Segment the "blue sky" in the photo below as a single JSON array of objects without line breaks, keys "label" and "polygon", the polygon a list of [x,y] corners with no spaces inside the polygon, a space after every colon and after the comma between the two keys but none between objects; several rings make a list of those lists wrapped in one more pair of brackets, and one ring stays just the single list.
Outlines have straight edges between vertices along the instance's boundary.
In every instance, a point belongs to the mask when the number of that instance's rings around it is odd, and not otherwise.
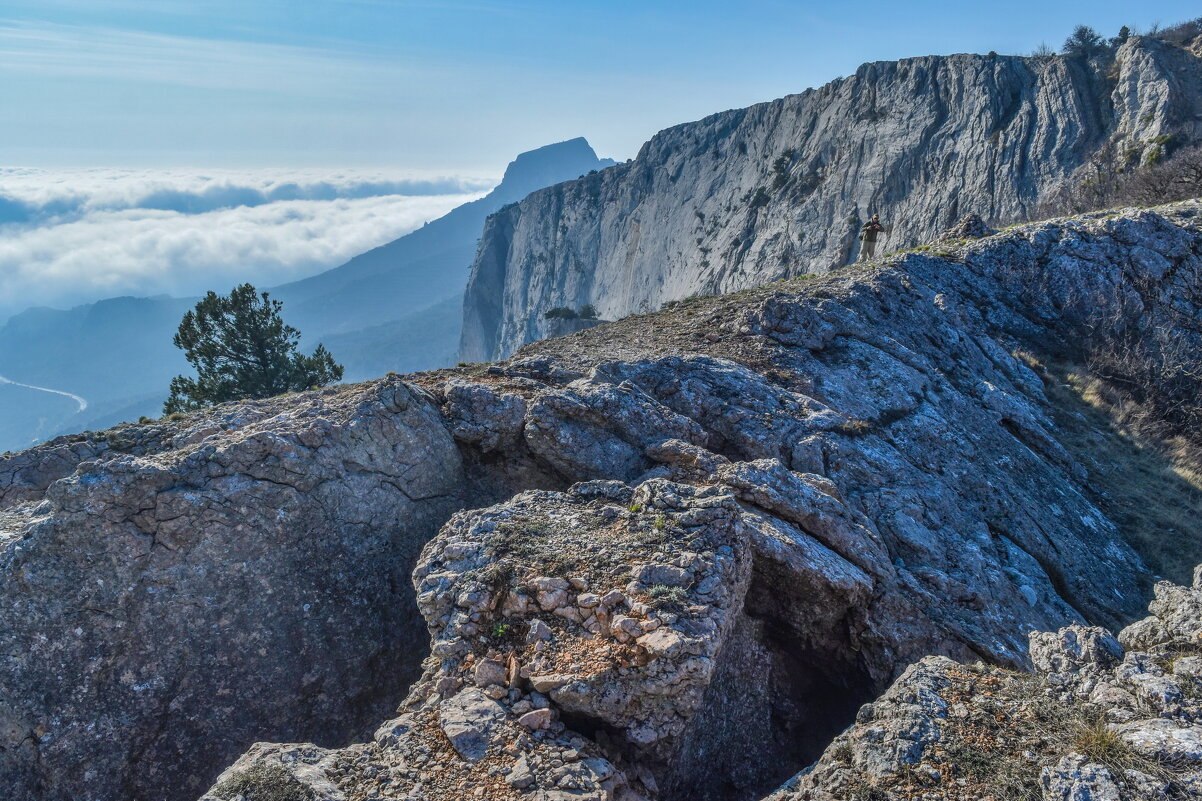
[{"label": "blue sky", "polygon": [[601,154],[626,159],[654,132],[669,125],[801,90],[851,72],[864,61],[963,51],[1027,53],[1044,41],[1056,47],[1077,23],[1090,24],[1110,36],[1124,23],[1138,27],[1179,22],[1202,11],[1192,2],[1129,3],[1107,0],[1073,3],[1015,1],[999,3],[865,2],[857,5],[759,0],[740,2],[543,2],[344,0],[0,0],[0,157],[5,165],[52,166],[392,167],[417,172],[497,175],[516,152],[578,135],[587,136]]}]

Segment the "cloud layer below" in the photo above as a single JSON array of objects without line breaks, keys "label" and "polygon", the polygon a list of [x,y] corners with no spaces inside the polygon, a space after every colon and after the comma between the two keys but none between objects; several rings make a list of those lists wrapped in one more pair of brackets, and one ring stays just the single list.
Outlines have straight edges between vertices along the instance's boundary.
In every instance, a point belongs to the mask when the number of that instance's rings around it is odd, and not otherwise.
[{"label": "cloud layer below", "polygon": [[397,237],[484,193],[495,181],[487,179],[309,170],[210,171],[50,170],[2,169],[0,173],[0,317],[37,305],[63,307],[116,295],[191,295],[245,281],[268,286],[319,272]]}]

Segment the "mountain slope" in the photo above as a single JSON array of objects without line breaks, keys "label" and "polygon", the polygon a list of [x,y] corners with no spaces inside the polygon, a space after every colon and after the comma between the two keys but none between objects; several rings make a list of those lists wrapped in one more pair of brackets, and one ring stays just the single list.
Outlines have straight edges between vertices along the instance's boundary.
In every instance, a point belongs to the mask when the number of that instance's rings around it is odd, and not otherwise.
[{"label": "mountain slope", "polygon": [[19,400],[0,396],[0,450],[25,447],[59,433],[74,422],[107,421],[112,414],[129,407],[133,419],[145,414],[158,415],[169,379],[188,367],[181,352],[172,345],[172,337],[183,314],[195,301],[186,298],[112,298],[65,311],[43,308],[30,309],[13,317],[0,330],[0,374],[21,382],[77,394],[85,398],[89,406],[82,411],[74,404],[63,404],[51,396],[29,395]]},{"label": "mountain slope", "polygon": [[[1156,370],[1177,369],[1157,359],[1163,331],[1197,354],[1202,346],[1202,202],[1025,225],[978,241],[958,240],[846,270],[693,301],[529,346],[512,360],[300,393],[59,440],[0,460],[0,629],[11,633],[17,658],[0,662],[7,725],[0,732],[0,784],[29,800],[162,801],[195,797],[244,749],[211,797],[459,800],[482,788],[486,799],[528,801],[566,798],[725,801],[761,798],[813,760],[865,702],[926,654],[1027,667],[1027,632],[1086,622],[1117,626],[1142,613],[1153,578],[1145,544],[1131,533],[1107,461],[1082,458],[1054,386],[1028,365],[1124,349]],[[1178,515],[1171,576],[1202,560],[1197,516]],[[1096,430],[1094,449],[1131,447],[1119,433]],[[1197,488],[1181,486],[1163,505],[1197,503]],[[1124,332],[1099,320],[1133,322]]]},{"label": "mountain slope", "polygon": [[367,380],[390,372],[407,373],[447,366],[455,363],[461,327],[462,295],[457,293],[425,309],[413,312],[398,320],[353,331],[324,337],[324,342],[345,368],[344,381],[351,382]]},{"label": "mountain slope", "polygon": [[610,159],[599,159],[584,138],[577,138],[521,154],[507,168],[501,183],[485,197],[463,205],[401,238],[360,255],[341,266],[315,276],[271,289],[273,295],[284,302],[290,318],[314,343],[321,337],[394,320],[409,312],[417,311],[463,290],[485,218],[503,206],[521,199],[533,191],[614,164]]},{"label": "mountain slope", "polygon": [[856,258],[858,227],[878,211],[891,230],[879,249],[896,250],[926,242],[967,212],[993,220],[1025,219],[1045,195],[1093,157],[1125,159],[1128,149],[1153,148],[1158,137],[1197,138],[1201,124],[1202,61],[1190,52],[1153,39],[1134,37],[1119,49],[1113,67],[1070,58],[957,55],[865,64],[854,75],[813,90],[671,128],[653,136],[633,162],[541,191],[488,221],[466,294],[461,357],[472,362],[501,358],[548,332],[543,315],[550,307],[592,304],[609,320],[693,295],[726,292],[790,276],[825,272]]},{"label": "mountain slope", "polygon": [[[456,346],[447,347],[439,337],[458,337],[462,304],[443,302],[450,296],[460,297],[486,215],[534,190],[614,163],[598,157],[582,137],[520,154],[506,169],[503,181],[485,197],[459,207],[422,228],[316,276],[269,290],[284,303],[284,320],[302,331],[305,347],[342,340],[351,348],[349,377],[368,378],[395,369],[425,369],[454,363]],[[84,414],[38,394],[0,393],[0,450],[25,447],[60,432],[107,426],[124,419],[159,415],[170,378],[188,367],[171,341],[182,315],[196,299],[158,298],[115,298],[67,310],[31,309],[12,317],[0,330],[0,374],[18,381],[80,394],[93,405]],[[333,336],[360,332],[349,339]],[[421,328],[421,336],[408,336]]]}]

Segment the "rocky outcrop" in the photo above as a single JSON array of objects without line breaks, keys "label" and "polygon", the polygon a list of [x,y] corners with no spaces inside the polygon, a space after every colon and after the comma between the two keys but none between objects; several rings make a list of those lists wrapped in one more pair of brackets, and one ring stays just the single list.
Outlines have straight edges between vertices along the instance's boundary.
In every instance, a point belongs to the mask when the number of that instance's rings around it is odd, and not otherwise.
[{"label": "rocky outcrop", "polygon": [[760,798],[812,760],[865,703],[926,655],[1028,668],[1027,632],[1077,625],[1121,625],[1141,613],[1152,578],[1096,480],[1098,467],[1075,457],[1043,380],[1028,365],[1034,353],[1077,353],[1100,319],[1139,319],[1147,336],[1170,327],[1183,342],[1202,344],[1202,203],[1031,224],[979,239],[954,240],[875,264],[684,304],[530,346],[505,364],[477,365],[240,405],[58,443],[62,478],[25,470],[36,458],[15,456],[8,471],[28,477],[0,515],[0,616],[20,641],[0,667],[0,702],[10,739],[0,758],[3,783],[29,799],[187,799],[255,739],[256,744],[211,787],[211,798],[455,798],[735,799]]},{"label": "rocky outcrop", "polygon": [[423,655],[412,594],[405,589],[416,553],[461,499],[463,484],[458,452],[427,400],[397,379],[219,409],[178,421],[122,429],[92,442],[56,443],[25,453],[26,462],[47,458],[46,471],[17,470],[25,489],[7,493],[0,519],[0,628],[5,634],[5,655],[0,667],[0,783],[12,799],[161,799],[195,797],[212,780],[201,768],[227,762],[267,731],[282,739],[301,731],[323,743],[363,735],[363,720],[384,717],[412,679]]},{"label": "rocky outcrop", "polygon": [[854,259],[858,227],[879,211],[889,229],[877,252],[900,250],[932,240],[965,213],[974,212],[993,222],[1028,219],[1040,201],[1092,158],[1133,158],[1169,136],[1180,142],[1202,135],[1202,61],[1191,52],[1151,38],[1133,37],[1120,48],[1112,65],[1067,58],[958,55],[872,63],[821,88],[667,129],[648,141],[634,161],[540,191],[488,220],[465,297],[461,359],[481,361],[507,357],[523,344],[549,335],[544,313],[553,307],[592,304],[607,320],[657,309],[667,301],[738,290],[787,277],[826,272]]},{"label": "rocky outcrop", "polygon": [[1018,674],[982,665],[961,665],[942,657],[930,657],[912,666],[880,699],[860,709],[855,725],[837,737],[817,763],[771,796],[767,801],[833,801],[846,798],[871,798],[883,801],[940,798],[1042,798],[1048,800],[1145,801],[1202,797],[1202,572],[1200,565],[1192,588],[1159,583],[1149,617],[1123,630],[1116,638],[1105,629],[1073,625],[1054,632],[1032,632],[1029,642],[1035,674]]}]

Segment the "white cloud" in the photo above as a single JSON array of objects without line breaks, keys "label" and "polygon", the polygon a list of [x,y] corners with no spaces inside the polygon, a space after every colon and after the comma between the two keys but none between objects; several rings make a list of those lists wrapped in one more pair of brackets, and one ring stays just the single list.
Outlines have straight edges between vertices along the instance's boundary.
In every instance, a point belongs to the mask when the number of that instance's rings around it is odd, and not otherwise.
[{"label": "white cloud", "polygon": [[[266,287],[318,272],[397,237],[481,194],[479,179],[445,179],[426,187],[445,186],[478,191],[420,195],[382,194],[390,188],[403,188],[414,177],[340,171],[170,171],[6,171],[0,172],[1,195],[37,211],[29,220],[0,225],[0,314],[10,314],[32,305],[67,306],[114,295],[195,294],[247,281]],[[209,209],[203,204],[224,194],[254,198],[256,204]],[[199,206],[195,214],[166,207],[145,207],[140,204],[169,198],[178,201],[177,207]],[[271,200],[271,196],[317,196],[334,195],[320,200]]]},{"label": "white cloud", "polygon": [[106,168],[77,170],[0,167],[0,223],[63,221],[94,211],[145,208],[193,213],[286,200],[326,200],[363,198],[390,195],[426,195],[467,194],[486,190],[498,183],[494,177],[458,176],[408,171],[404,173],[362,170],[272,169],[245,170],[119,169]]}]

